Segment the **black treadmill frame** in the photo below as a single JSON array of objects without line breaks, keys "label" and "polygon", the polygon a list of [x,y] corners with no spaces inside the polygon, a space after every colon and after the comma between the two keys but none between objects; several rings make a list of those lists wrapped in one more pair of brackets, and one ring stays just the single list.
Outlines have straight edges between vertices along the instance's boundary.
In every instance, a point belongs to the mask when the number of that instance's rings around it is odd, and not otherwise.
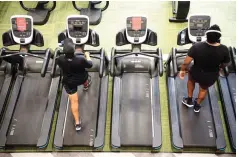
[{"label": "black treadmill frame", "polygon": [[[57,98],[58,94],[58,89],[59,85],[60,77],[56,77],[51,79],[51,85],[50,90],[48,95],[47,108],[45,111],[42,123],[40,136],[39,137],[35,146],[39,148],[45,148],[48,144],[51,128],[51,127],[53,120],[56,103]],[[19,96],[21,91],[21,87],[24,80],[25,75],[23,71],[18,71],[16,74],[16,78],[14,86],[12,88],[12,92],[9,98],[8,106],[7,106],[5,114],[3,118],[3,122],[0,128],[0,140],[1,138],[0,144],[0,148],[6,148],[7,136],[12,119],[12,117],[14,114],[18,99]],[[50,59],[49,58],[51,54],[50,49],[45,49],[47,50],[29,50],[28,53],[32,55],[41,55],[45,54],[48,55],[44,58]],[[6,53],[14,54],[15,53],[19,53],[19,50],[5,50]],[[45,70],[44,71],[46,74],[48,65],[47,64],[43,65]],[[23,145],[16,145],[19,146],[25,146]],[[42,75],[42,70],[41,73]]]},{"label": "black treadmill frame", "polygon": [[[113,148],[119,148],[122,146],[120,140],[120,103],[121,83],[120,83],[122,79],[120,76],[115,76],[114,69],[115,63],[115,59],[121,57],[132,55],[141,55],[151,57],[159,58],[159,60],[157,63],[157,67],[159,75],[162,76],[163,74],[163,65],[162,52],[160,48],[156,50],[142,50],[139,52],[132,52],[132,50],[117,50],[114,48],[112,48],[111,59],[111,67],[110,71],[111,75],[113,78],[113,89],[112,110],[112,116],[111,137],[111,144]],[[162,138],[161,121],[160,104],[159,81],[159,76],[156,76],[152,78],[152,82],[153,98],[153,104],[151,105],[153,117],[152,125],[153,127],[153,134],[154,136],[152,141],[152,145],[151,145],[153,149],[158,149],[161,147],[162,143]],[[158,97],[154,96],[154,91],[158,92]]]},{"label": "black treadmill frame", "polygon": [[[168,88],[167,93],[168,95],[170,119],[171,133],[171,137],[173,146],[177,149],[182,149],[186,147],[183,142],[181,135],[181,131],[179,115],[177,100],[176,95],[175,81],[175,77],[177,77],[178,68],[177,67],[176,58],[176,54],[181,54],[186,56],[188,50],[177,50],[176,48],[172,48],[171,52],[167,60],[166,65],[166,83]],[[216,149],[220,150],[224,150],[226,148],[226,144],[225,140],[223,127],[219,108],[218,101],[214,87],[210,87],[208,90],[208,96],[210,100],[210,102],[214,102],[209,104],[212,111],[211,113],[214,121],[214,124],[217,137],[216,138]]]},{"label": "black treadmill frame", "polygon": [[[105,136],[106,118],[107,102],[108,92],[109,74],[108,69],[109,61],[103,48],[99,50],[83,50],[86,52],[90,52],[92,58],[94,53],[95,54],[100,54],[100,57],[93,57],[99,59],[100,59],[100,70],[99,68],[100,85],[98,107],[97,123],[96,136],[94,140],[93,148],[100,149],[98,148],[103,148],[104,144]],[[54,139],[54,147],[57,149],[62,149],[63,147],[63,129],[65,124],[64,124],[66,112],[66,108],[68,100],[68,96],[67,93],[62,91],[58,116],[57,121],[55,134]],[[57,50],[56,48],[54,62],[58,56],[62,51],[59,47]],[[66,105],[62,105],[62,103],[64,104]],[[56,67],[56,65],[53,66]]]},{"label": "black treadmill frame", "polygon": [[[220,92],[222,104],[223,110],[224,110],[225,120],[227,124],[227,128],[229,137],[231,144],[232,150],[235,151],[236,151],[236,111],[234,106],[232,106],[237,104],[232,104],[235,102],[232,102],[231,97],[230,89],[229,89],[231,86],[228,81],[229,73],[233,73],[229,71],[228,67],[227,66],[224,70],[224,74],[222,77],[220,74],[218,81],[219,92]],[[234,60],[236,56],[235,57],[234,51],[236,51],[235,48],[231,47],[229,47],[231,61],[233,65],[232,66],[236,67],[235,60]],[[236,74],[236,70],[235,68],[235,72]]]}]

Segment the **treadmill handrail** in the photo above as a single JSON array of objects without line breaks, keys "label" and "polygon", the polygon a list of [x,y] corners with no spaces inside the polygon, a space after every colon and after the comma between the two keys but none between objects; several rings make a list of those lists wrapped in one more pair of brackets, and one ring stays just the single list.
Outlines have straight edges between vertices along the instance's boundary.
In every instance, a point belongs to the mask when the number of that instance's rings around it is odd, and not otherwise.
[{"label": "treadmill handrail", "polygon": [[[4,49],[1,49],[0,54],[0,58],[6,58],[18,55],[26,56],[30,56],[38,58],[45,60],[44,61],[42,65],[41,72],[41,77],[45,77],[45,76],[49,62],[51,55],[50,49],[49,48],[45,50],[44,53],[42,53],[42,50],[36,50],[30,51],[26,53],[27,52],[21,52],[14,50],[13,51],[9,50],[5,50],[6,55],[2,56],[2,51],[3,53]],[[46,54],[45,55],[45,57],[43,57],[36,54]]]},{"label": "treadmill handrail", "polygon": [[[22,2],[24,1],[19,1],[20,4],[23,9],[27,11],[33,11],[36,9],[34,8],[29,8],[25,7],[24,3]],[[48,9],[46,8],[44,9],[49,11],[49,12],[53,11],[56,7],[56,1],[53,1],[53,6],[50,8]]]},{"label": "treadmill handrail", "polygon": [[[104,49],[100,49],[99,51],[97,50],[85,50],[86,52],[89,51],[92,55],[90,55],[91,58],[99,59],[100,61],[99,77],[101,78],[103,77],[104,69],[104,65],[106,61],[108,63],[109,62],[106,54]],[[66,54],[61,50],[63,49],[57,48],[56,48],[52,67],[51,76],[54,77],[56,69],[56,61],[60,56],[58,55],[62,54]],[[85,55],[82,53],[78,53],[76,51],[74,55]],[[94,54],[99,54],[100,52],[100,57],[96,56],[93,55]]]},{"label": "treadmill handrail", "polygon": [[236,48],[235,47],[231,47],[232,53],[231,52],[231,57],[233,61],[234,66],[233,66],[235,69],[236,71]]},{"label": "treadmill handrail", "polygon": [[101,79],[103,77],[104,69],[104,62],[105,54],[104,49],[99,50],[101,51],[100,59],[101,57],[100,62],[99,76]]},{"label": "treadmill handrail", "polygon": [[55,75],[56,68],[57,64],[56,66],[56,60],[60,51],[63,51],[59,48],[60,47],[56,48],[54,52],[54,56],[53,60],[51,73],[51,77],[54,77]]},{"label": "treadmill handrail", "polygon": [[[161,48],[158,48],[157,50],[159,58],[159,76],[163,76],[163,61],[162,52]],[[157,64],[157,66],[158,66],[158,65]]]},{"label": "treadmill handrail", "polygon": [[[121,54],[132,53],[132,50],[131,49],[127,49],[119,50],[121,49],[116,49],[116,54]],[[157,54],[157,50],[140,50],[141,53],[148,53],[153,54]]]},{"label": "treadmill handrail", "polygon": [[110,69],[110,74],[113,78],[114,74],[114,67],[115,61],[114,63],[115,58],[114,57],[116,49],[113,47],[111,51],[111,56]]},{"label": "treadmill handrail", "polygon": [[177,74],[178,70],[177,71],[177,66],[176,53],[177,49],[176,48],[172,48],[172,58],[171,56],[172,62],[173,70],[174,78]]},{"label": "treadmill handrail", "polygon": [[120,54],[122,55],[117,55],[112,58],[116,58],[114,59],[127,56],[134,55],[141,55],[155,58],[160,59],[160,56],[157,56],[148,54],[141,52],[129,52],[131,53]]}]

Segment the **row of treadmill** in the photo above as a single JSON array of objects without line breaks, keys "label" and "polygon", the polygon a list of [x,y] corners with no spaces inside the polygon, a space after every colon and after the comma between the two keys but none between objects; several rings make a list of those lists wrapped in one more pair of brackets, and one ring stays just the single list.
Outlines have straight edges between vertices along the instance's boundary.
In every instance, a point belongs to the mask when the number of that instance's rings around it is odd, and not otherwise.
[{"label": "row of treadmill", "polygon": [[[42,50],[31,50],[30,45],[41,47],[45,44],[42,34],[37,30],[33,28],[33,17],[25,15],[17,15],[10,18],[11,29],[2,35],[3,47],[0,52],[1,65],[0,70],[0,148],[6,148],[28,146],[43,148],[47,147],[50,135],[53,130],[53,143],[56,149],[60,149],[73,146],[99,148],[104,146],[105,138],[106,118],[111,118],[111,147],[116,148],[129,146],[148,147],[158,149],[162,146],[161,101],[159,83],[159,77],[163,75],[163,70],[165,69],[170,120],[171,136],[173,146],[178,149],[184,149],[188,147],[208,147],[218,150],[226,149],[226,143],[218,100],[218,92],[222,101],[229,137],[234,151],[236,147],[236,69],[235,61],[236,49],[232,47],[229,48],[231,59],[231,65],[225,69],[218,81],[219,93],[214,85],[208,89],[208,95],[204,101],[202,111],[197,114],[182,105],[182,97],[187,95],[186,85],[187,81],[187,75],[184,81],[177,76],[180,67],[187,53],[187,49],[180,49],[172,48],[164,68],[161,48],[145,50],[141,48],[142,44],[157,46],[157,34],[151,30],[147,28],[147,18],[142,16],[131,16],[126,19],[126,28],[116,33],[116,46],[131,44],[131,49],[120,49],[112,48],[110,60],[103,48],[96,50],[83,49],[87,45],[95,47],[99,46],[99,35],[93,30],[89,28],[89,18],[83,15],[67,16],[67,28],[58,35],[58,47],[54,52],[50,49]],[[70,104],[67,93],[61,83],[62,77],[60,68],[56,65],[58,56],[64,55],[62,48],[65,38],[71,38],[77,48],[81,48],[85,51],[89,51],[93,62],[93,67],[87,70],[93,81],[88,91],[83,91],[82,87],[78,87],[80,114],[83,120],[83,129],[78,133],[74,130],[73,119],[70,109]],[[189,27],[178,33],[177,44],[182,45],[205,41],[205,31],[210,27],[211,17],[207,15],[191,15],[188,22]],[[112,117],[106,117],[108,95],[109,75],[113,77],[112,98]],[[18,50],[10,50],[7,46],[20,45]],[[57,126],[52,126],[55,117]],[[75,56],[82,54],[75,52]],[[195,94],[198,92],[196,87]]]}]

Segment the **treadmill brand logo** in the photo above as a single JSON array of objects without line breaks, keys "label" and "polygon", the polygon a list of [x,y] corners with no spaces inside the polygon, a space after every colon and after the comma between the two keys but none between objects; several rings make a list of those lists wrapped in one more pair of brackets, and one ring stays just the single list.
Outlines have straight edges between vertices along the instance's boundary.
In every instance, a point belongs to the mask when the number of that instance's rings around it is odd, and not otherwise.
[{"label": "treadmill brand logo", "polygon": [[139,60],[133,60],[129,62],[136,63],[141,63],[141,61]]},{"label": "treadmill brand logo", "polygon": [[[144,68],[144,67],[141,63],[143,62],[140,60],[133,60],[129,62],[135,63],[134,66],[136,68]],[[136,63],[140,63],[141,64],[136,64]]]},{"label": "treadmill brand logo", "polygon": [[15,131],[16,125],[15,123],[14,125],[14,121],[16,124],[17,120],[17,119],[14,118],[12,128],[11,126],[10,132],[10,136],[13,136]]},{"label": "treadmill brand logo", "polygon": [[[211,125],[208,125],[209,133],[209,137],[212,138],[214,137],[213,133],[213,129],[212,129]],[[208,121],[206,122],[211,123],[211,121]]]},{"label": "treadmill brand logo", "polygon": [[149,90],[149,84],[146,84],[146,88],[145,97],[148,98],[149,98],[149,92],[150,88]]},{"label": "treadmill brand logo", "polygon": [[90,130],[91,132],[89,140],[89,146],[93,146],[94,140],[94,130],[92,129]]}]

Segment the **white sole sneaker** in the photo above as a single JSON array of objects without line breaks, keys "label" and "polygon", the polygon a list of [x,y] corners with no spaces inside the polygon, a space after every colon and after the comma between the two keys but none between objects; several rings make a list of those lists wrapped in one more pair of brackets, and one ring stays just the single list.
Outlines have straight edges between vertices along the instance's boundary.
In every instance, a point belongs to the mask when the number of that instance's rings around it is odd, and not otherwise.
[{"label": "white sole sneaker", "polygon": [[186,106],[190,108],[194,106],[195,105],[192,105],[188,104],[183,101],[181,102]]}]

